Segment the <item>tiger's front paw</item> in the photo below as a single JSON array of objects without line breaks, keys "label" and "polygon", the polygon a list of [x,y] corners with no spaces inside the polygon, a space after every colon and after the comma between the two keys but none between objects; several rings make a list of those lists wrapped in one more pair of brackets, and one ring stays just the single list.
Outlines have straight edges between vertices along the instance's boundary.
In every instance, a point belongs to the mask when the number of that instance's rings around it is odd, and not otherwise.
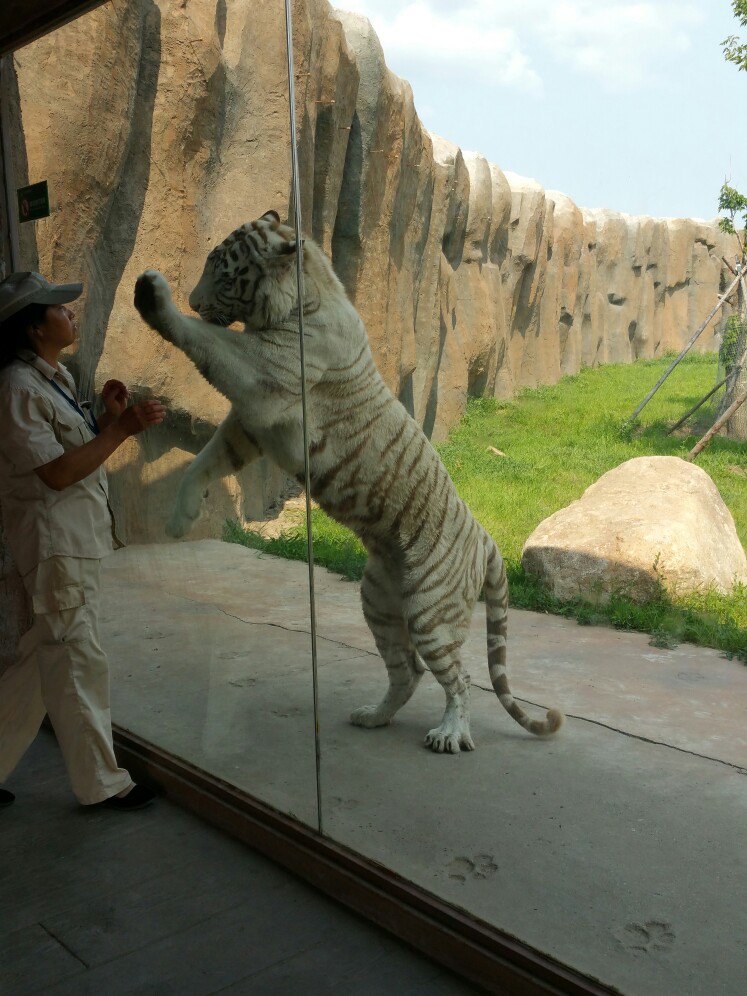
[{"label": "tiger's front paw", "polygon": [[175,310],[169,285],[163,276],[156,270],[147,270],[137,278],[134,295],[134,305],[141,316],[151,327],[160,332],[164,332],[169,317]]},{"label": "tiger's front paw", "polygon": [[199,508],[194,515],[190,515],[183,508],[175,508],[166,526],[166,532],[169,537],[175,539],[183,538],[192,528],[199,515]]},{"label": "tiger's front paw", "polygon": [[165,530],[168,537],[175,539],[182,539],[190,530],[194,520],[187,519],[174,511],[171,516],[166,525]]},{"label": "tiger's front paw", "polygon": [[169,537],[176,539],[182,538],[190,531],[200,514],[203,497],[208,496],[206,491],[204,496],[198,493],[194,493],[180,497],[175,506],[166,527],[166,532]]}]

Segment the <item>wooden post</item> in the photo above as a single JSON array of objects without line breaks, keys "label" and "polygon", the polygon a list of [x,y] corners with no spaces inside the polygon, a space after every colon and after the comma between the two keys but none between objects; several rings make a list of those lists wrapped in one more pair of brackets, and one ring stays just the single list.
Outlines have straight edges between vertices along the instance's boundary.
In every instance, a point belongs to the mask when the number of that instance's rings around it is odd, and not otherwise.
[{"label": "wooden post", "polygon": [[[730,379],[730,383],[727,387],[727,399],[734,397],[737,393],[747,388],[744,373],[744,365],[747,360],[747,342],[745,342],[742,354],[737,363]],[[741,304],[740,315],[742,319],[742,330],[747,324],[747,281],[745,277],[745,262],[743,257],[741,264],[736,267],[740,273]],[[740,426],[734,425],[732,433],[727,427],[728,433],[738,439],[745,439],[745,427],[740,421]]]},{"label": "wooden post", "polygon": [[737,275],[737,271],[735,269],[728,261],[724,256],[722,256],[722,260],[723,262],[733,275]]},{"label": "wooden post", "polygon": [[8,273],[21,269],[18,226],[15,203],[15,178],[13,164],[10,124],[11,118],[11,101],[15,87],[11,87],[11,76],[14,72],[13,68],[12,55],[0,56],[0,243],[0,270],[6,271],[0,274],[0,280]]},{"label": "wooden post", "polygon": [[[11,89],[9,75],[12,71],[12,56],[0,56],[0,279],[14,270],[20,269],[17,224],[15,213],[14,189],[9,128]],[[14,662],[19,637],[29,627],[31,619],[31,607],[20,577],[11,558],[3,531],[2,516],[0,512],[0,673]]]},{"label": "wooden post", "polygon": [[742,278],[738,272],[729,288],[719,299],[716,305],[706,319],[693,335],[687,344],[635,410],[630,417],[630,421],[634,421],[645,406],[662,385],[672,371],[681,361],[707,326]]},{"label": "wooden post", "polygon": [[686,459],[692,461],[708,444],[713,437],[734,414],[747,399],[747,391],[743,391],[727,410],[716,422],[693,448],[689,453]]},{"label": "wooden post", "polygon": [[713,388],[675,424],[669,429],[668,429],[666,434],[668,435],[675,431],[693,414],[723,386],[726,384],[727,378],[724,378]]}]

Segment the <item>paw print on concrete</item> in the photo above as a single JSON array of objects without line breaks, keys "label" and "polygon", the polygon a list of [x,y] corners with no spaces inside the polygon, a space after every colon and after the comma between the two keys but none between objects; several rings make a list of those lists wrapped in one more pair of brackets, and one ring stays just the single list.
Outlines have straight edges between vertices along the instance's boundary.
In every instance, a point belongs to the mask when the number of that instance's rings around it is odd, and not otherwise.
[{"label": "paw print on concrete", "polygon": [[304,714],[304,710],[296,706],[288,706],[286,707],[272,710],[272,715],[282,718],[292,718],[300,716]]},{"label": "paw print on concrete", "polygon": [[643,923],[630,923],[614,932],[615,937],[627,951],[636,954],[647,954],[668,951],[673,947],[676,937],[671,925],[667,922],[650,920]]},{"label": "paw print on concrete", "polygon": [[331,800],[332,805],[339,809],[346,810],[352,810],[358,808],[360,804],[358,800],[349,798],[337,797],[332,797]]},{"label": "paw print on concrete", "polygon": [[464,884],[468,879],[483,880],[491,878],[499,868],[495,863],[492,855],[484,854],[479,854],[472,858],[461,856],[454,858],[447,867],[447,872],[450,879]]}]

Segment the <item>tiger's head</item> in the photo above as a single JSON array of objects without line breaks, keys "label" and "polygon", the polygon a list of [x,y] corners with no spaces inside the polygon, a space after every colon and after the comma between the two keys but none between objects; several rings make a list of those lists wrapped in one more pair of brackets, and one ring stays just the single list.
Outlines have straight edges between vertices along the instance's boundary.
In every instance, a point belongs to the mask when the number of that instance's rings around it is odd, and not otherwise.
[{"label": "tiger's head", "polygon": [[297,305],[296,259],[297,241],[294,230],[282,224],[276,211],[268,211],[257,220],[246,223],[235,230],[208,255],[202,276],[189,297],[189,306],[206,321],[225,326],[238,321],[253,329],[268,328],[291,317]]}]

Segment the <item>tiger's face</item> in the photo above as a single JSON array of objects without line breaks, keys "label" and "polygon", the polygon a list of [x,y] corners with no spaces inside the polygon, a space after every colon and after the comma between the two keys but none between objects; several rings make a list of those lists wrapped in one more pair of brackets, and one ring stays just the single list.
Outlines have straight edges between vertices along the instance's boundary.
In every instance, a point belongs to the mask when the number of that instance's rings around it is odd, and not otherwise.
[{"label": "tiger's face", "polygon": [[189,297],[189,306],[206,321],[224,326],[240,322],[252,328],[265,327],[288,316],[296,306],[297,298],[295,263],[297,244],[295,232],[280,223],[280,216],[274,211],[268,211],[257,220],[246,223],[235,230],[208,255],[201,278]]}]

